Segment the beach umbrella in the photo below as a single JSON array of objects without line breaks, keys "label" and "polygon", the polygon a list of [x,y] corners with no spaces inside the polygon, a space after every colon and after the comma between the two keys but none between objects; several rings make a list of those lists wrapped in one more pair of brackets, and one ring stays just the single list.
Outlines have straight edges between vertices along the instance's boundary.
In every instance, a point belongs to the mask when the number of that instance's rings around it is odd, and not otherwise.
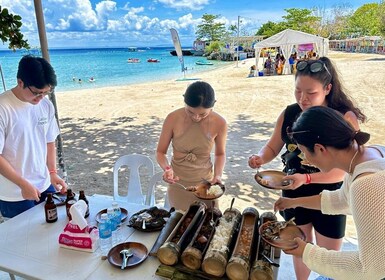
[{"label": "beach umbrella", "polygon": [[[50,62],[50,59],[48,50],[48,46],[45,27],[44,16],[42,7],[41,0],[34,0],[34,4],[39,36],[40,44],[41,49],[43,58]],[[63,150],[63,141],[60,132],[57,138],[57,146],[58,164],[62,171],[62,176],[65,181],[68,181],[66,169],[64,161]],[[56,100],[55,91],[49,97],[55,109],[55,115],[59,128],[60,128],[57,105]]]}]

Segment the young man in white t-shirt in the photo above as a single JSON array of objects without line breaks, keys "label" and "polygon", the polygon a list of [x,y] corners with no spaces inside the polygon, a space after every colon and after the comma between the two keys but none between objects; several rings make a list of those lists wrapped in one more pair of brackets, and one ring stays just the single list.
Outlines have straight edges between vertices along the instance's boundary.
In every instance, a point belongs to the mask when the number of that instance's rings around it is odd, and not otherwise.
[{"label": "young man in white t-shirt", "polygon": [[56,152],[55,141],[59,131],[53,105],[46,96],[52,93],[57,83],[55,71],[45,59],[28,55],[20,59],[17,75],[17,85],[13,88],[0,95],[0,210],[3,217],[11,218],[23,212],[45,200],[47,193],[59,190],[65,194],[67,187],[65,181],[56,174]]}]

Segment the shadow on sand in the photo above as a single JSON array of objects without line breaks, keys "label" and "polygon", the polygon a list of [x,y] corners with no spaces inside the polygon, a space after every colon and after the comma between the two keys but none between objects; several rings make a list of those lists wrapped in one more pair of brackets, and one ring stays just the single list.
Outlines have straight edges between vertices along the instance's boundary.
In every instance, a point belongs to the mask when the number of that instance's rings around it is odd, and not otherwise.
[{"label": "shadow on sand", "polygon": [[[115,162],[122,155],[134,153],[148,155],[154,161],[156,172],[161,170],[155,161],[155,151],[163,120],[153,116],[151,121],[142,125],[131,125],[135,118],[123,117],[108,121],[92,118],[71,119],[67,118],[61,119],[61,128],[63,140],[64,158],[67,169],[69,184],[75,190],[84,189],[88,195],[96,193],[101,194],[112,195],[113,185],[112,169]],[[226,195],[229,201],[233,196],[243,201],[243,205],[252,206],[262,210],[271,210],[275,199],[271,195],[272,191],[258,186],[254,180],[255,171],[249,168],[247,162],[249,156],[257,151],[264,145],[266,141],[256,141],[256,136],[260,139],[267,139],[271,134],[274,127],[274,123],[256,122],[244,115],[239,115],[237,120],[233,121],[228,130],[227,151],[227,160],[223,178],[226,185]],[[282,168],[281,162],[277,159],[267,166],[278,169]],[[128,176],[126,173],[121,179],[119,176],[119,185],[123,185]],[[143,186],[148,182],[148,178],[144,179]]]}]

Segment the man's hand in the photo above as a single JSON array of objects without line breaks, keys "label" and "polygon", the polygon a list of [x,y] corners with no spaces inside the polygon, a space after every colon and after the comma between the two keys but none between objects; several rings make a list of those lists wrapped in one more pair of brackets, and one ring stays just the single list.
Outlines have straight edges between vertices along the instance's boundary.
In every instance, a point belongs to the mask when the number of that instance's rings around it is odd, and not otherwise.
[{"label": "man's hand", "polygon": [[50,181],[51,183],[58,192],[59,190],[61,194],[65,194],[67,191],[68,186],[67,185],[65,181],[59,176],[55,173],[51,173],[50,176]]},{"label": "man's hand", "polygon": [[24,199],[29,200],[34,200],[38,202],[40,199],[41,194],[40,191],[27,181],[25,181],[20,185],[21,191],[21,193]]}]

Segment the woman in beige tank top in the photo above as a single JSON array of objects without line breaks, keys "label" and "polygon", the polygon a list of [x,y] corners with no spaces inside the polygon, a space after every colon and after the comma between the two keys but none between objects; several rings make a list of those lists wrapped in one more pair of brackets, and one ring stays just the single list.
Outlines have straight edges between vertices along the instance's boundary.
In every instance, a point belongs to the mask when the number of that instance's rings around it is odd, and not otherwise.
[{"label": "woman in beige tank top", "polygon": [[[156,157],[159,165],[164,170],[163,179],[169,183],[168,191],[168,198],[171,206],[177,209],[186,210],[193,201],[198,200],[193,193],[186,191],[175,183],[175,181],[187,187],[196,185],[202,181],[202,178],[208,180],[212,183],[222,183],[222,175],[226,159],[225,152],[227,133],[227,124],[224,118],[212,110],[215,102],[215,94],[213,88],[206,82],[199,81],[192,84],[188,87],[184,95],[185,107],[177,109],[169,114],[165,119],[158,144]],[[167,153],[170,143],[172,146],[172,156],[170,165],[167,157]],[[214,146],[214,164],[211,160],[211,152]]]}]

